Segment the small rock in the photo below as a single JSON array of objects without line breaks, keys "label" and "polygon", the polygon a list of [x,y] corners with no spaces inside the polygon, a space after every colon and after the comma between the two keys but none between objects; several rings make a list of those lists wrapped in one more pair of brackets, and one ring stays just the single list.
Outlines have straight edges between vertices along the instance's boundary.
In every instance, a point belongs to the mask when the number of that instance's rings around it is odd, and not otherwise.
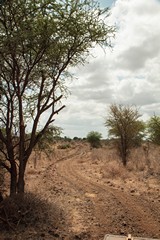
[{"label": "small rock", "polygon": [[75,234],[74,239],[80,240],[81,238],[81,236],[77,235],[76,236]]},{"label": "small rock", "polygon": [[49,230],[48,233],[54,237],[57,238],[61,237],[58,235],[60,234],[53,232],[55,231]]},{"label": "small rock", "polygon": [[125,233],[125,232],[122,228],[120,231],[120,235],[124,235]]},{"label": "small rock", "polygon": [[133,189],[129,192],[133,193],[137,192]]},{"label": "small rock", "polygon": [[45,237],[45,233],[41,233],[41,237]]},{"label": "small rock", "polygon": [[121,224],[124,226],[127,226],[126,222],[125,221]]}]

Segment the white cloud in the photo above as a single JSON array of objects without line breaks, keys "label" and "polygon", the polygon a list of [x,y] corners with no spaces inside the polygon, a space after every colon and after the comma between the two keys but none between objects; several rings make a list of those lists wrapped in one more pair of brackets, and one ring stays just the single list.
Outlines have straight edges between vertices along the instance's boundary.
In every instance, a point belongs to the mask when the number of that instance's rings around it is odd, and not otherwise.
[{"label": "white cloud", "polygon": [[66,102],[67,108],[61,113],[55,123],[64,129],[64,134],[72,137],[76,136],[85,137],[88,132],[92,130],[99,131],[106,137],[106,130],[104,126],[104,118],[107,113],[107,106],[112,103],[135,104],[138,106],[145,119],[155,113],[160,115],[160,49],[159,45],[160,39],[160,1],[156,0],[117,0],[112,9],[110,18],[108,20],[110,25],[116,23],[117,29],[113,51],[107,49],[105,54],[103,50],[99,48],[94,49],[94,58],[90,58],[90,63],[82,67],[76,68],[75,75],[79,78],[69,85],[71,91],[71,95]]}]

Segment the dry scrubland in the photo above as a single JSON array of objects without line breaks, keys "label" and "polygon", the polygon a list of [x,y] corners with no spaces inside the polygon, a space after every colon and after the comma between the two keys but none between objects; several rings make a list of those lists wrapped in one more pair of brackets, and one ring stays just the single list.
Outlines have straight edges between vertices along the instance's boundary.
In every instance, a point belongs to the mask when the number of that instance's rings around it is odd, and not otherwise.
[{"label": "dry scrubland", "polygon": [[150,145],[148,150],[144,147],[137,148],[132,150],[129,159],[127,167],[124,168],[118,155],[113,145],[104,141],[101,148],[93,149],[84,141],[73,141],[69,142],[58,142],[53,148],[53,152],[50,159],[43,155],[33,153],[28,165],[26,176],[26,186],[27,194],[24,199],[18,198],[18,207],[14,201],[5,200],[6,207],[2,212],[4,202],[1,205],[0,210],[1,214],[0,225],[1,230],[0,239],[64,239],[68,240],[77,239],[100,240],[107,234],[118,234],[126,235],[130,233],[134,236],[138,236],[160,238],[160,149],[154,145]]}]

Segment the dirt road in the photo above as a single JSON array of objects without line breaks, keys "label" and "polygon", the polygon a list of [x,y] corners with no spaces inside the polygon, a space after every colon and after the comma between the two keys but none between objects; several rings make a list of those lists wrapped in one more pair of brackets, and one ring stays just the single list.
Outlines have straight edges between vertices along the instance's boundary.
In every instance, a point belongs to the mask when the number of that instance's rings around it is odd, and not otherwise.
[{"label": "dirt road", "polygon": [[[63,230],[66,235],[66,239],[82,239],[99,240],[103,239],[105,234],[128,235],[128,232],[134,236],[160,238],[160,193],[158,188],[155,188],[153,194],[149,195],[145,192],[142,191],[135,186],[134,190],[130,190],[125,187],[125,185],[114,185],[109,179],[106,183],[103,178],[96,178],[93,170],[93,176],[92,174],[91,153],[89,149],[84,151],[80,148],[75,148],[68,156],[58,159],[56,166],[56,173],[51,180],[55,182],[55,197],[64,211],[65,213],[65,222]],[[50,172],[53,170],[50,167]]]},{"label": "dirt road", "polygon": [[[43,157],[38,159],[36,166],[33,155],[27,168],[26,181],[26,190],[38,196],[42,197],[44,202],[49,205],[47,213],[51,216],[36,227],[34,225],[24,228],[19,225],[16,232],[11,231],[9,232],[0,233],[0,239],[33,240],[103,240],[106,234],[125,235],[131,234],[136,237],[144,237],[160,239],[160,177],[157,170],[155,174],[145,175],[143,170],[139,171],[123,167],[121,163],[117,158],[114,148],[105,147],[98,149],[90,149],[89,145],[82,143],[76,143],[65,149],[57,147],[52,159]],[[142,161],[141,155],[139,160]]]}]

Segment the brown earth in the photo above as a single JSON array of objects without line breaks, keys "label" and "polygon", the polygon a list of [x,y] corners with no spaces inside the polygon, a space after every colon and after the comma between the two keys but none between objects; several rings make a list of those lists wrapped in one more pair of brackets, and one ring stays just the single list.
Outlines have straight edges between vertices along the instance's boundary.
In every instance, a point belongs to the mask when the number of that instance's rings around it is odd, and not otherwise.
[{"label": "brown earth", "polygon": [[[1,234],[2,239],[60,239],[70,240],[77,239],[100,240],[104,239],[105,234],[126,235],[131,234],[136,237],[160,238],[160,188],[159,161],[156,166],[158,170],[154,172],[146,169],[145,162],[143,166],[142,162],[148,161],[142,151],[132,157],[133,162],[129,163],[126,169],[121,164],[114,149],[107,146],[97,149],[92,149],[85,143],[73,143],[70,148],[64,149],[56,149],[53,156],[54,161],[44,158],[39,160],[35,169],[32,158],[29,163],[26,178],[27,186],[27,190],[41,195],[47,201],[54,204],[58,210],[55,214],[53,223],[48,225],[40,226],[39,230],[31,229],[27,229],[22,232],[16,233],[5,235]],[[142,160],[137,160],[138,155]]]}]

